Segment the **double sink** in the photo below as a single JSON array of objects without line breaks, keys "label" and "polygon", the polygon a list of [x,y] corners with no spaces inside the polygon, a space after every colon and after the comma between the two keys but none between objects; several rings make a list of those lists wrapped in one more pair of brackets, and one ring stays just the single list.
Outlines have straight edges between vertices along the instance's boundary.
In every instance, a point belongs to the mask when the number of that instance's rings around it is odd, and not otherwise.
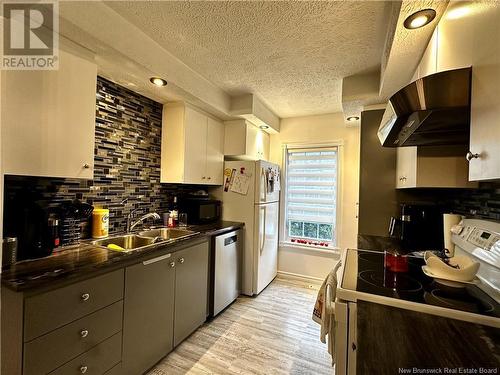
[{"label": "double sink", "polygon": [[96,240],[91,243],[94,245],[104,247],[116,251],[127,252],[144,249],[159,243],[167,243],[175,240],[192,236],[198,234],[198,232],[185,229],[171,228],[157,228],[155,229],[151,229],[132,234],[128,234]]}]

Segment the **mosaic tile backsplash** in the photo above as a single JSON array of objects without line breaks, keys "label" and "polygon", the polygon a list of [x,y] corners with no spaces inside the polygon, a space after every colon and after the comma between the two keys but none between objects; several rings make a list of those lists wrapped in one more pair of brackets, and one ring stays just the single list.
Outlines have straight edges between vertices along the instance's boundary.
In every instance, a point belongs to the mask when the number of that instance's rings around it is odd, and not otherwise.
[{"label": "mosaic tile backsplash", "polygon": [[[110,209],[110,233],[125,231],[127,213],[138,207],[143,212],[165,212],[168,208],[168,200],[175,194],[181,194],[185,191],[199,190],[199,186],[160,185],[160,176],[162,109],[161,104],[131,91],[103,78],[98,77],[96,95],[96,116],[94,161],[95,165],[93,181],[13,176],[5,176],[5,223],[9,218],[9,200],[18,199],[27,199],[35,201],[43,207],[54,209],[62,203],[78,199],[93,205]],[[83,220],[79,224],[83,238],[89,237],[89,221]],[[126,202],[122,204],[123,198],[127,198]]]}]

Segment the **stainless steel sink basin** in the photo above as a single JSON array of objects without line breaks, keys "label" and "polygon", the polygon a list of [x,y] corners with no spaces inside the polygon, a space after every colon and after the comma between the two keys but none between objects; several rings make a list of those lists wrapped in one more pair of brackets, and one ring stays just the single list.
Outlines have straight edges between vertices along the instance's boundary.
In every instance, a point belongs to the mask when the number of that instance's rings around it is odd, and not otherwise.
[{"label": "stainless steel sink basin", "polygon": [[[128,251],[135,250],[141,248],[146,247],[155,243],[155,237],[144,237],[133,234],[127,234],[129,235],[124,235],[92,241],[94,245],[99,246],[108,247],[108,245],[114,245],[120,247],[113,249],[111,246],[110,250],[124,251]],[[118,248],[124,249],[122,250]]]},{"label": "stainless steel sink basin", "polygon": [[193,235],[197,233],[193,231],[185,229],[171,228],[158,228],[156,229],[152,229],[139,232],[139,236],[151,238],[159,238],[163,240],[171,240],[185,237]]}]

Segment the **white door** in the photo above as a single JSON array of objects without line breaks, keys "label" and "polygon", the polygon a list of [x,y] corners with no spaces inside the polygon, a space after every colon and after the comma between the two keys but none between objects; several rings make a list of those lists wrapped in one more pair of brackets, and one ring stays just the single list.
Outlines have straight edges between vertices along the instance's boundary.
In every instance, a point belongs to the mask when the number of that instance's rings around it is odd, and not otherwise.
[{"label": "white door", "polygon": [[93,179],[94,164],[96,90],[97,68],[95,63],[84,58],[65,51],[61,49],[59,69],[52,71],[42,70],[38,71],[14,70],[2,71],[2,95],[1,99],[3,166],[5,174],[51,177]]},{"label": "white door", "polygon": [[255,214],[256,222],[255,226],[254,269],[253,289],[255,295],[259,293],[277,276],[278,242],[279,202],[272,203],[255,206]]},{"label": "white door", "polygon": [[211,184],[222,185],[223,181],[223,169],[224,157],[223,153],[224,141],[224,129],[223,124],[211,118],[208,118],[207,123],[206,158],[206,171],[207,183]]},{"label": "white door", "polygon": [[256,177],[255,203],[258,204],[274,202],[279,201],[281,179],[279,166],[275,164],[264,161],[258,161],[256,169],[257,176]]},{"label": "white door", "polygon": [[204,184],[207,182],[206,177],[206,156],[207,134],[207,117],[204,115],[188,107],[185,107],[185,133],[184,135],[185,149],[184,176],[183,183]]}]

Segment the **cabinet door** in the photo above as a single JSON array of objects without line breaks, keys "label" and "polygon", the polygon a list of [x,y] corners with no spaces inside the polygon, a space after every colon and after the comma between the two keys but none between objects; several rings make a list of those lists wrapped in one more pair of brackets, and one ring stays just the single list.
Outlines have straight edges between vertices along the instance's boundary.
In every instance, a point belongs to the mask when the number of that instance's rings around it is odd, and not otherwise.
[{"label": "cabinet door", "polygon": [[2,127],[3,167],[6,174],[70,178],[93,179],[94,139],[97,71],[96,64],[81,57],[60,50],[60,63],[59,70],[49,71],[2,71]]},{"label": "cabinet door", "polygon": [[208,265],[208,243],[206,242],[180,251],[174,254],[176,262],[175,297],[174,336],[174,346],[178,345],[206,320],[207,306]]},{"label": "cabinet door", "polygon": [[207,134],[207,117],[204,115],[188,107],[185,107],[185,120],[184,140],[185,144],[184,177],[184,183],[205,184],[207,180],[206,172]]},{"label": "cabinet door", "polygon": [[134,375],[141,374],[151,367],[172,350],[174,302],[175,266],[170,253],[126,268],[125,277],[125,289],[123,335],[123,373]]},{"label": "cabinet door", "polygon": [[469,164],[469,180],[474,181],[496,179],[500,179],[500,149],[499,145],[500,133],[500,104],[498,96],[500,84],[500,28],[498,24],[500,17],[500,7],[495,4],[489,4],[487,10],[483,12],[478,12],[477,19],[472,33],[473,37],[472,74],[471,117],[470,151],[473,156]]},{"label": "cabinet door", "polygon": [[208,118],[207,127],[207,136],[206,153],[207,167],[206,172],[208,183],[218,185],[222,185],[223,181],[223,165],[224,157],[223,153],[224,143],[224,128],[223,124],[211,118]]},{"label": "cabinet door", "polygon": [[404,188],[415,187],[417,182],[416,179],[417,153],[417,147],[401,147],[397,149],[397,151],[396,188]]}]

